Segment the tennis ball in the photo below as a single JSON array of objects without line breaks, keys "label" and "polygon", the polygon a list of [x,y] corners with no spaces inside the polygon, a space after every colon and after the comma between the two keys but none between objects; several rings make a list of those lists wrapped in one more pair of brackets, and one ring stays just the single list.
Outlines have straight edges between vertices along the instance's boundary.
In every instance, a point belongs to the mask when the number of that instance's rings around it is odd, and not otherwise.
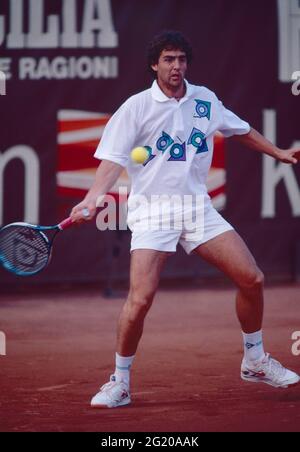
[{"label": "tennis ball", "polygon": [[141,146],[134,148],[131,152],[131,158],[133,162],[138,164],[142,164],[149,158],[149,154],[146,148]]}]

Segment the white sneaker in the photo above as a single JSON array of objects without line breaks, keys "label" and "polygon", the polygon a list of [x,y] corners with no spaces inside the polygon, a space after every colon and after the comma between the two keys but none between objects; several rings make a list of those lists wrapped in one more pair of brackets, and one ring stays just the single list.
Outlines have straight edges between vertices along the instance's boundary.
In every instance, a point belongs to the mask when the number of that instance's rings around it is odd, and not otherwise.
[{"label": "white sneaker", "polygon": [[287,388],[300,382],[300,377],[295,373],[283,367],[279,362],[275,360],[268,354],[261,360],[248,364],[244,358],[241,367],[241,378],[246,381],[253,382],[262,382],[277,388]]},{"label": "white sneaker", "polygon": [[131,401],[129,389],[127,384],[123,382],[117,382],[116,378],[113,374],[110,378],[110,381],[101,387],[99,392],[95,395],[91,401],[91,406],[94,408],[111,408],[128,405]]}]

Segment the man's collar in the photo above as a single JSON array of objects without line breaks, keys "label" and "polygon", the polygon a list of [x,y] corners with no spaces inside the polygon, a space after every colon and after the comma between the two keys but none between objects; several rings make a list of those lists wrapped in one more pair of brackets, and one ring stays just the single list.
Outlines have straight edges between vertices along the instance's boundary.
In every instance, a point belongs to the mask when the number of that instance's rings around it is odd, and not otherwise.
[{"label": "man's collar", "polygon": [[[157,82],[157,80],[154,80],[151,89],[152,98],[157,101],[160,102],[164,102],[172,100],[172,98],[167,97],[163,91],[160,88]],[[184,80],[186,87],[186,92],[183,98],[182,99],[188,98],[192,96],[193,92],[193,90],[192,85],[189,84],[187,80]]]}]

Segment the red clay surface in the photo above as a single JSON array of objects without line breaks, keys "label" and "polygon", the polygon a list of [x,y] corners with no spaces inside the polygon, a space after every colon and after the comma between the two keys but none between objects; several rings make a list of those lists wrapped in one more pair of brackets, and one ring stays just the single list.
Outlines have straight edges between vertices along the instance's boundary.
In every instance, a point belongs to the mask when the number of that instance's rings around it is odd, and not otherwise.
[{"label": "red clay surface", "polygon": [[[107,380],[112,371],[115,341],[115,327],[123,299],[105,299],[94,290],[42,295],[0,295],[0,329],[7,335],[7,357],[0,356],[0,431],[58,431],[135,432],[275,431],[300,431],[300,386],[285,390],[278,390],[265,385],[242,382],[239,376],[242,349],[239,326],[234,313],[234,291],[230,289],[185,289],[159,291],[146,323],[145,331],[134,366],[132,380],[133,404],[129,407],[107,410],[93,410],[89,408],[90,399]],[[299,302],[300,285],[268,288],[266,294],[265,344],[267,350],[286,365],[300,372],[300,358],[292,355],[292,332],[300,330]]]}]

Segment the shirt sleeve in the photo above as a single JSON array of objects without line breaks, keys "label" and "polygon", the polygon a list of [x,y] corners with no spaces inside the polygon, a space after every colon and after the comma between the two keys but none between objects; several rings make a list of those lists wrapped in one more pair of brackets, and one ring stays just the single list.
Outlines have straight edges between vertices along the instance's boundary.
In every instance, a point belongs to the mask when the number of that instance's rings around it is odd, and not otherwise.
[{"label": "shirt sleeve", "polygon": [[136,138],[136,124],[132,113],[128,104],[124,103],[110,119],[106,126],[99,144],[94,155],[97,159],[104,160],[108,160],[118,164],[126,168],[128,163],[130,152],[134,146]]},{"label": "shirt sleeve", "polygon": [[222,134],[226,137],[230,137],[234,135],[243,135],[249,133],[251,128],[249,124],[240,118],[235,114],[231,111],[224,107],[223,103],[219,100],[219,107],[221,112],[222,120],[221,126],[219,129]]}]

